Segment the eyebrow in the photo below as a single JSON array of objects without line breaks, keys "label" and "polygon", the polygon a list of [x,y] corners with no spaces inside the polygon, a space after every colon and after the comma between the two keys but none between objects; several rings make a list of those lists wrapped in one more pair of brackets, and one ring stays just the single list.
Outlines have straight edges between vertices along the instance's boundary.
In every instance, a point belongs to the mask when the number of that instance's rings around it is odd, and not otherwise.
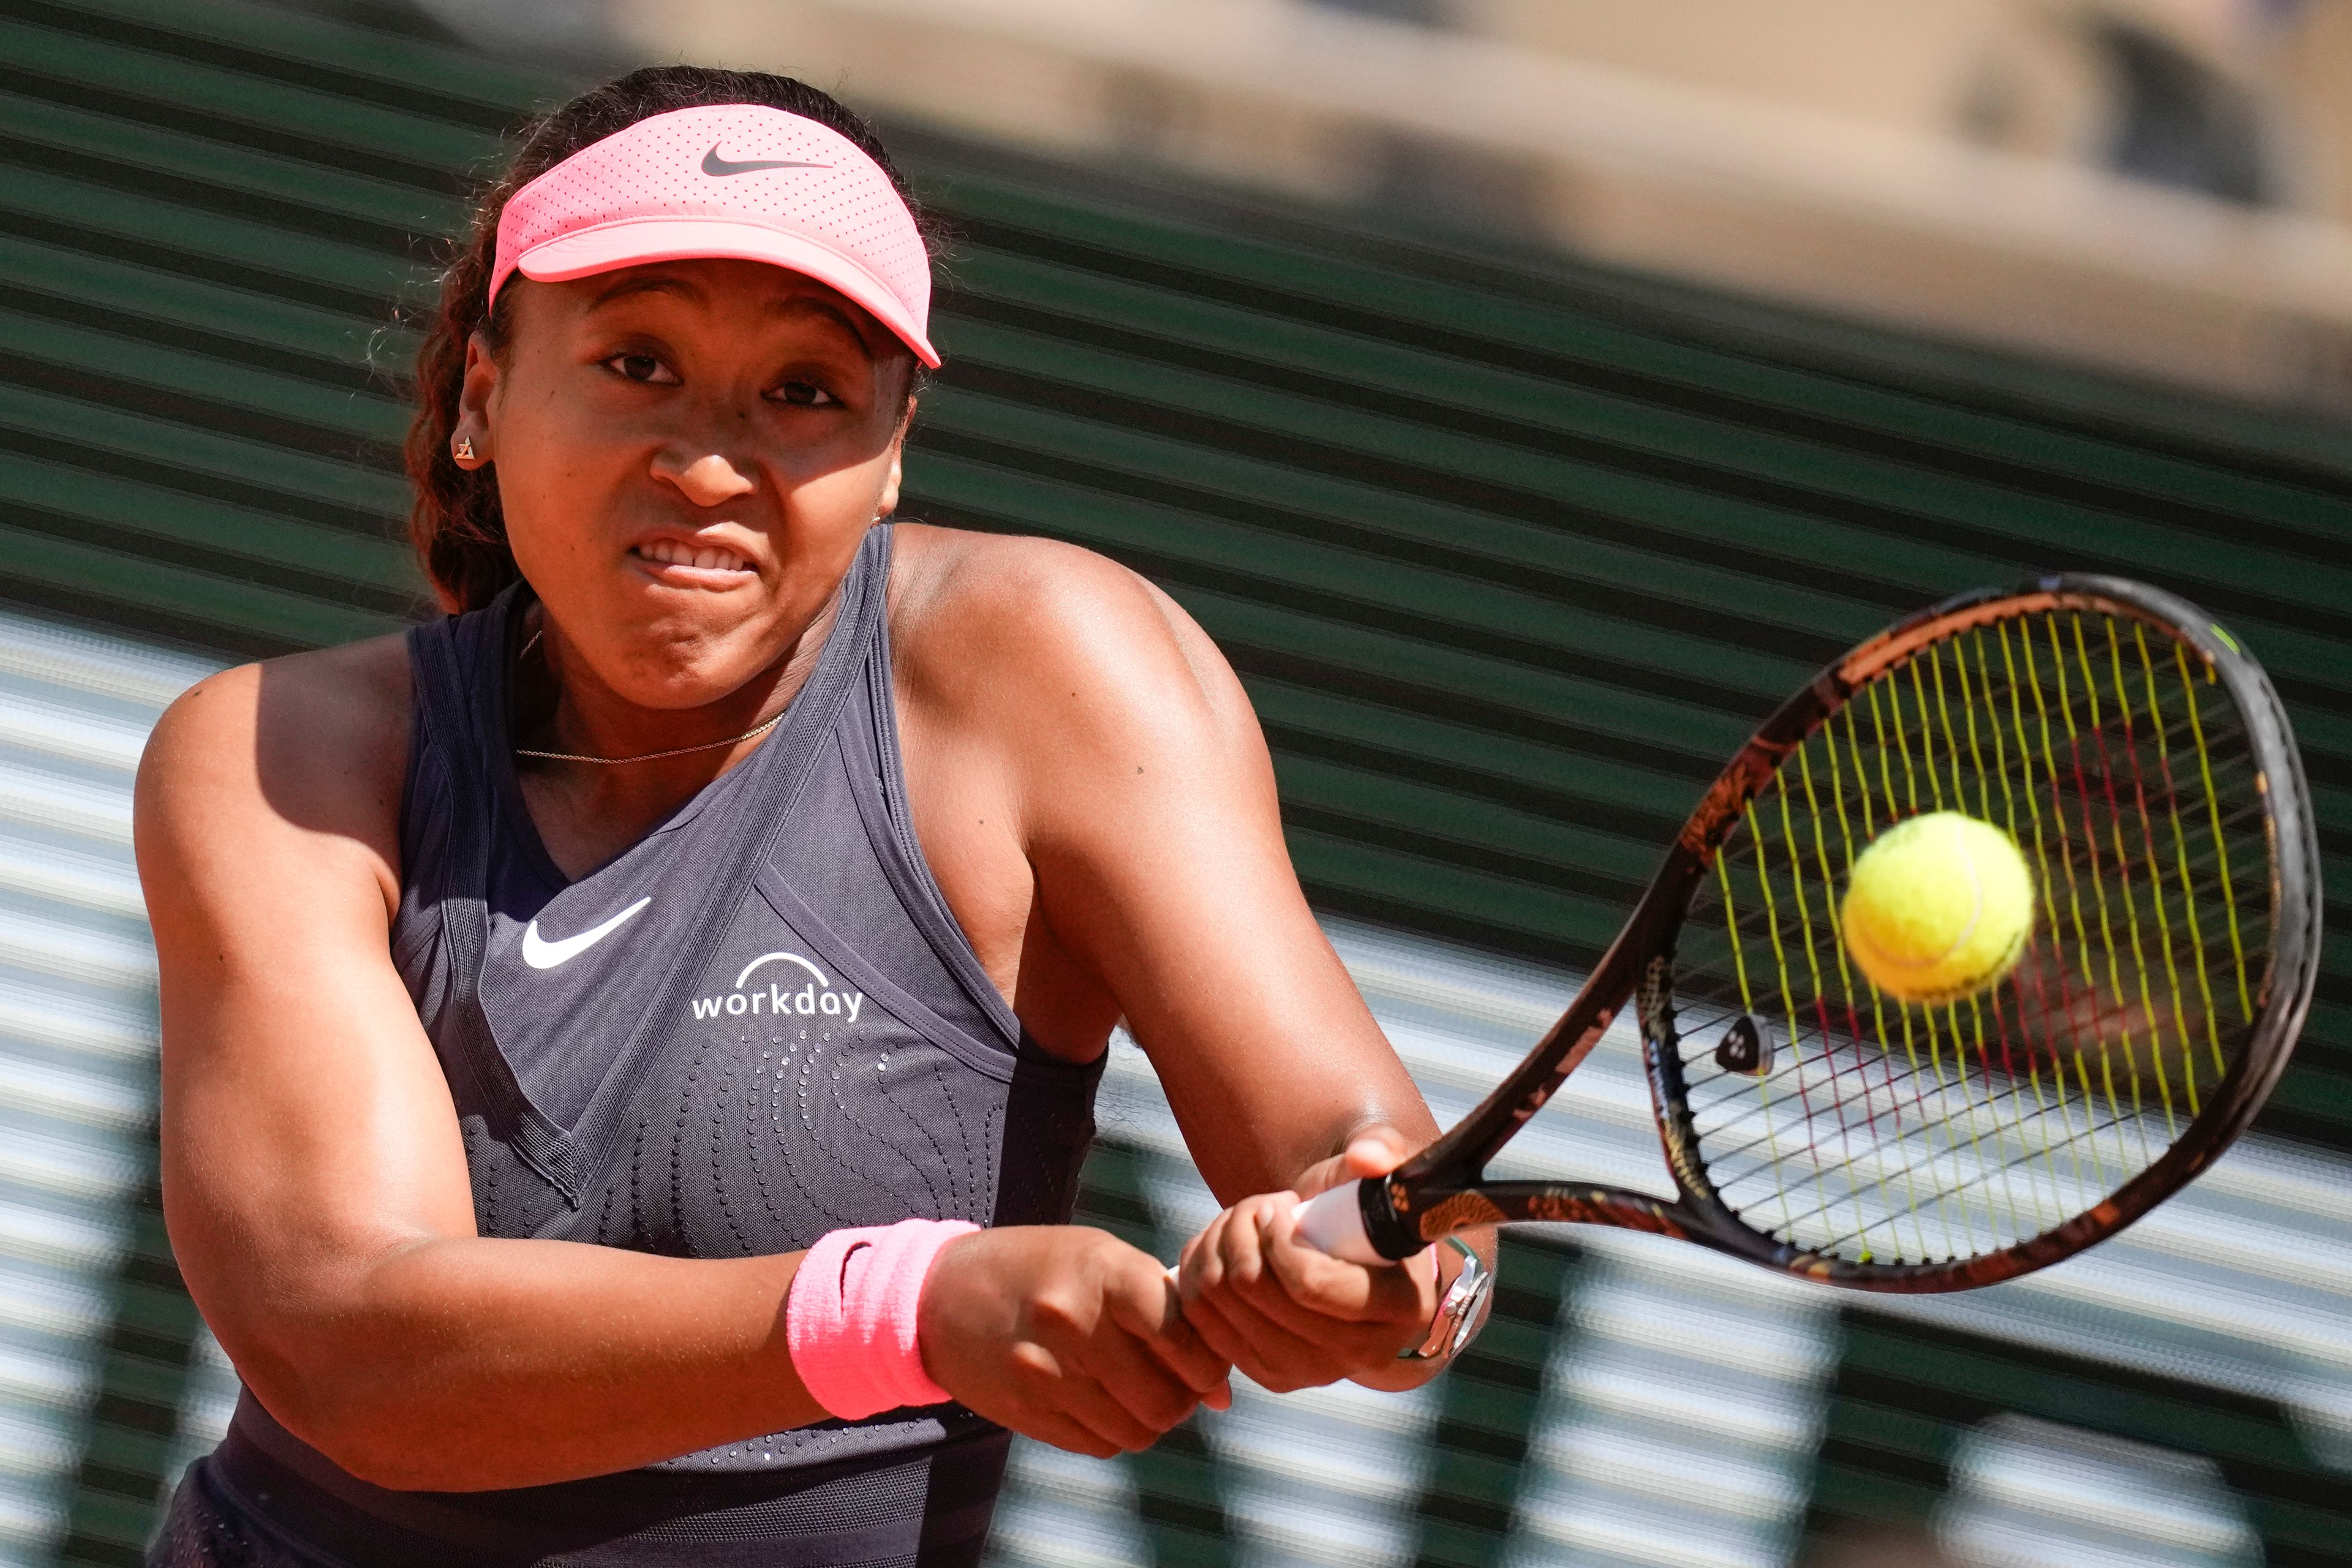
[{"label": "eyebrow", "polygon": [[589,309],[593,310],[635,294],[662,292],[699,300],[703,291],[689,280],[677,276],[656,273],[651,275],[637,274],[623,276],[598,292],[590,302]]},{"label": "eyebrow", "polygon": [[[635,295],[662,292],[700,303],[705,290],[690,279],[672,274],[656,273],[624,276],[599,291],[587,306],[592,312]],[[830,318],[872,355],[872,349],[854,318],[830,300],[819,295],[799,294],[779,301],[772,309],[776,315],[816,313]]]},{"label": "eyebrow", "polygon": [[866,336],[855,320],[832,300],[821,295],[795,295],[779,302],[773,308],[776,314],[819,314],[831,319],[860,342],[861,346],[866,346]]}]

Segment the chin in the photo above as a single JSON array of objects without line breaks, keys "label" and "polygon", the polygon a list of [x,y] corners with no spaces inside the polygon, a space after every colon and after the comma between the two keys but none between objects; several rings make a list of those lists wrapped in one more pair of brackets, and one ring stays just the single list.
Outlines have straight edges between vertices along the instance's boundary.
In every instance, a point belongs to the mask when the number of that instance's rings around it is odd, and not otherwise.
[{"label": "chin", "polygon": [[641,706],[663,710],[689,709],[719,700],[781,658],[791,638],[763,635],[770,617],[758,612],[773,609],[761,595],[697,595],[681,603],[677,595],[664,594],[654,605],[633,605],[634,613],[604,622],[612,630],[583,650],[615,694]]}]

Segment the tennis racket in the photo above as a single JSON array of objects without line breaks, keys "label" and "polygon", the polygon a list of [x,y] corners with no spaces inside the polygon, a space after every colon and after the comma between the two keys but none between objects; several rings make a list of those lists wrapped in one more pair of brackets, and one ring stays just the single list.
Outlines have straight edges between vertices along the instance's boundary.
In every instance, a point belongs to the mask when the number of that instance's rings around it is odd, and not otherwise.
[{"label": "tennis racket", "polygon": [[[1528,1221],[1601,1224],[1675,1237],[1805,1278],[1863,1289],[1921,1292],[1979,1287],[2050,1265],[2113,1235],[2181,1187],[2246,1128],[2282,1071],[2313,995],[2320,933],[2320,876],[2307,789],[2285,715],[2266,675],[2228,633],[2182,599],[2121,579],[2069,575],[1945,602],[1860,646],[1778,709],[1706,794],[1625,926],[1559,1020],[1510,1077],[1463,1121],[1390,1174],[1335,1188],[1304,1205],[1300,1233],[1324,1251],[1364,1262],[1402,1258],[1464,1227]],[[1958,809],[2008,831],[2034,874],[2034,927],[2017,965],[1992,988],[1947,1005],[1907,1005],[1874,988],[1848,955],[1838,923],[1848,868],[1878,832],[1915,813]],[[1486,1179],[1486,1164],[1582,1061],[1629,1001],[1633,1008],[1675,1198],[1587,1184]]]}]

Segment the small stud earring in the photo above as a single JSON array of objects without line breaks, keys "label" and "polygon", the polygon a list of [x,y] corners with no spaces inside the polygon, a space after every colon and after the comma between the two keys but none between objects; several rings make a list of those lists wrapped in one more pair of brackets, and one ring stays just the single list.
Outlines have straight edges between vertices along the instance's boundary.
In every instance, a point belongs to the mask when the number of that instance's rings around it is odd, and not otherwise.
[{"label": "small stud earring", "polygon": [[455,447],[455,455],[457,459],[464,461],[473,460],[475,456],[473,446],[469,438],[460,438]]}]

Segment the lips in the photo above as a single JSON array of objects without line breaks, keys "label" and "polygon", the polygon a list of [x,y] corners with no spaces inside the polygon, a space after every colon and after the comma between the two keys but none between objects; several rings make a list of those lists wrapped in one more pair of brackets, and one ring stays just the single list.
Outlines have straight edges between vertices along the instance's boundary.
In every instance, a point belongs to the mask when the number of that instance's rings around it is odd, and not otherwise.
[{"label": "lips", "polygon": [[753,568],[745,557],[729,548],[707,542],[657,538],[632,546],[631,554],[640,562],[673,572],[691,573],[698,576],[728,577],[751,574]]}]

